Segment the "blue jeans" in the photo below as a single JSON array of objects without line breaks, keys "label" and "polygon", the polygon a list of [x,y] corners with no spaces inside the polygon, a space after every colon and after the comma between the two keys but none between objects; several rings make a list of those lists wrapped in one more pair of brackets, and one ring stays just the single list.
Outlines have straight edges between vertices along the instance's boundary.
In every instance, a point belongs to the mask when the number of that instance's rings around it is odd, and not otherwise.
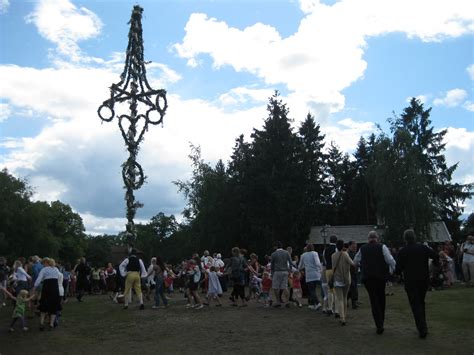
[{"label": "blue jeans", "polygon": [[155,306],[159,307],[160,305],[160,296],[163,301],[164,305],[167,306],[168,302],[168,301],[165,296],[164,291],[164,282],[163,278],[159,277],[157,277],[155,281],[156,282],[155,291]]},{"label": "blue jeans", "polygon": [[306,283],[308,288],[308,294],[309,292],[308,299],[308,303],[311,305],[317,305],[319,302],[316,292],[316,285],[321,283],[320,282],[319,280],[314,280],[316,281],[311,281]]}]

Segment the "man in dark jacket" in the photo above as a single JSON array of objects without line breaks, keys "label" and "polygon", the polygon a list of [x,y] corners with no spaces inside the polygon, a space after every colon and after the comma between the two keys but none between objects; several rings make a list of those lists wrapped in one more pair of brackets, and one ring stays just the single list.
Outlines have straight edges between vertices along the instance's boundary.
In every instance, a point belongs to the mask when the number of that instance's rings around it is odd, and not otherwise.
[{"label": "man in dark jacket", "polygon": [[353,260],[356,265],[361,265],[362,280],[369,296],[373,318],[377,329],[376,333],[381,335],[384,331],[385,300],[385,285],[390,272],[395,271],[395,261],[387,247],[385,245],[378,243],[378,233],[372,230],[368,235],[368,244],[363,245]]},{"label": "man in dark jacket", "polygon": [[413,230],[409,229],[404,232],[404,238],[406,243],[406,247],[402,248],[398,254],[397,265],[397,273],[403,273],[405,284],[405,288],[419,334],[419,338],[426,338],[427,334],[427,327],[425,315],[425,297],[428,289],[429,281],[429,259],[433,259],[434,263],[438,264],[438,255],[431,249],[427,246],[415,243],[415,234]]}]

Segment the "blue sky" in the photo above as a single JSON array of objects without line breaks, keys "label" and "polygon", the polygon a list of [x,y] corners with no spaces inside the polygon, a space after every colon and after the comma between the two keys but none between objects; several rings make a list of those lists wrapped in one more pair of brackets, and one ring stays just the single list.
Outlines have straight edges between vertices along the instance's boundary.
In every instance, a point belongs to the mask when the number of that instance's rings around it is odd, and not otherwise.
[{"label": "blue sky", "polygon": [[[266,114],[266,101],[275,89],[280,90],[297,126],[309,110],[316,116],[328,141],[334,140],[344,151],[351,152],[360,136],[372,134],[377,123],[386,129],[386,118],[402,111],[409,97],[418,97],[433,109],[431,118],[436,129],[448,128],[446,154],[450,163],[461,163],[455,177],[460,182],[474,182],[474,107],[473,90],[474,68],[474,12],[470,1],[387,0],[293,1],[274,0],[248,1],[142,1],[145,59],[153,61],[147,68],[153,87],[168,90],[169,106],[163,127],[150,127],[139,157],[149,181],[137,195],[145,205],[137,215],[143,221],[160,211],[179,215],[185,203],[171,181],[189,177],[189,142],[201,146],[204,160],[214,162],[220,158],[227,161],[236,137],[243,132],[248,137],[254,127],[260,127]],[[36,191],[35,198],[45,200],[60,199],[82,214],[89,233],[115,233],[124,227],[124,206],[120,166],[127,156],[116,123],[101,124],[96,109],[107,97],[110,84],[118,81],[127,42],[128,22],[134,1],[92,1],[48,0],[28,1],[0,0],[0,166],[28,179]],[[470,202],[465,213],[474,211]]]}]

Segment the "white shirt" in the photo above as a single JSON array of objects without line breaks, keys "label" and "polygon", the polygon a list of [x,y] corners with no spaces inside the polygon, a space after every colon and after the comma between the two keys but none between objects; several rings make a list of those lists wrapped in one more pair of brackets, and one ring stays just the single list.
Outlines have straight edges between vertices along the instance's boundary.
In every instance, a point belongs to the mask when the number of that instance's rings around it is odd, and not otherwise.
[{"label": "white shirt", "polygon": [[31,279],[31,278],[21,266],[19,267],[18,267],[14,274],[14,280],[19,281],[23,281],[25,282]]},{"label": "white shirt", "polygon": [[305,270],[305,282],[318,281],[321,279],[321,274],[322,266],[319,257],[318,253],[314,251],[309,251],[302,254],[300,258],[299,267],[300,270],[304,268]]},{"label": "white shirt", "polygon": [[[392,273],[395,269],[396,263],[388,248],[384,245],[382,245],[382,248],[384,259],[386,263],[389,267],[389,272]],[[354,258],[353,262],[356,266],[360,265],[361,257],[361,250],[359,250]]]},{"label": "white shirt", "polygon": [[155,285],[155,280],[154,282],[155,277],[154,264],[151,264],[148,269],[147,275],[149,275],[147,279],[147,282],[153,285]]},{"label": "white shirt", "polygon": [[60,275],[58,279],[59,295],[61,297],[65,296],[64,295],[63,279],[63,275],[61,272]]},{"label": "white shirt", "polygon": [[225,266],[224,262],[220,258],[216,258],[215,260],[214,258],[214,264],[213,266],[218,269],[219,269],[219,270]]},{"label": "white shirt", "polygon": [[[462,247],[463,255],[462,263],[469,263],[474,261],[474,243],[471,243],[465,242]],[[464,251],[466,248],[469,253],[468,253]]]},{"label": "white shirt", "polygon": [[41,270],[35,282],[34,286],[35,288],[39,286],[43,280],[52,279],[59,279],[60,275],[62,276],[62,275],[56,267],[53,267],[47,266],[42,269]]},{"label": "white shirt", "polygon": [[[122,277],[126,277],[127,275],[127,267],[130,259],[126,258],[127,259],[123,260],[119,267],[120,272]],[[141,278],[143,278],[147,277],[147,272],[144,265],[142,260],[138,258],[141,272]]]},{"label": "white shirt", "polygon": [[210,256],[203,256],[202,259],[202,267],[206,269],[210,268],[214,263],[214,259]]}]

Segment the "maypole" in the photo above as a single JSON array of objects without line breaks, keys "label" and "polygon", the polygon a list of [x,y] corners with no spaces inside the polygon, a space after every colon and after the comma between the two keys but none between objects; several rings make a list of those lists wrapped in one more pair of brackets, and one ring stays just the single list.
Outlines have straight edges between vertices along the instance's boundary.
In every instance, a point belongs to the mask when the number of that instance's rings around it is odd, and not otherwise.
[{"label": "maypole", "polygon": [[[128,245],[131,250],[136,239],[136,230],[134,220],[137,209],[144,205],[135,199],[134,190],[138,190],[143,184],[145,180],[143,169],[137,161],[139,146],[143,140],[149,124],[156,125],[162,123],[167,107],[166,91],[162,89],[156,90],[152,89],[147,79],[144,57],[144,48],[142,34],[142,18],[143,8],[135,4],[130,21],[130,25],[124,70],[120,76],[120,82],[110,85],[110,98],[104,101],[98,109],[98,115],[102,121],[110,122],[117,116],[119,127],[129,155],[128,159],[122,164],[122,177],[124,182],[127,220],[126,229],[126,236]],[[128,102],[128,113],[117,115],[115,111],[115,105]],[[157,113],[156,117],[151,116]]]}]

